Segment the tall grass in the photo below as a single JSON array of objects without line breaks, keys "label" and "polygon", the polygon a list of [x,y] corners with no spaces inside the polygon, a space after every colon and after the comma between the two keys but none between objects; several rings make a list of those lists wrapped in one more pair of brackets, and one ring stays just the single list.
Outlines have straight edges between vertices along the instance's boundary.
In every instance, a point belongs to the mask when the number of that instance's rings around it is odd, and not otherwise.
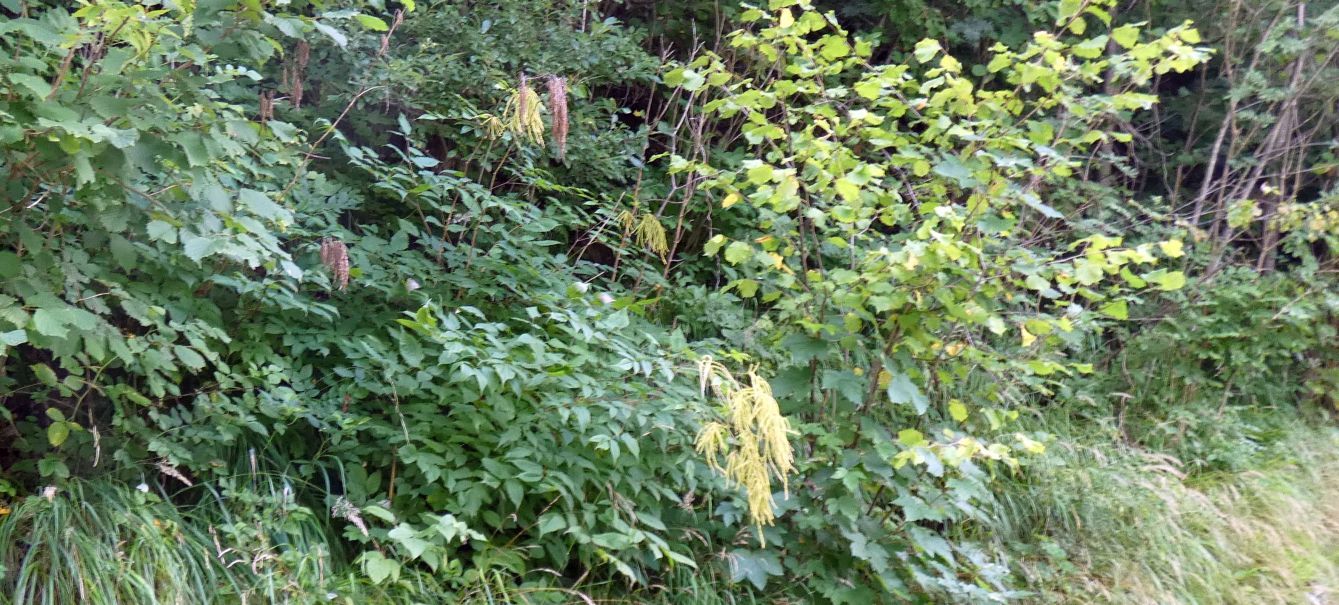
[{"label": "tall grass", "polygon": [[1325,593],[1339,588],[1339,432],[1297,426],[1254,455],[1254,469],[1186,476],[1176,458],[1115,442],[1074,439],[1057,444],[1046,458],[1031,469],[1030,478],[999,498],[998,539],[1039,546],[1017,566],[1035,592],[1034,602],[1213,605],[1274,603],[1285,604],[1325,603]]},{"label": "tall grass", "polygon": [[203,524],[192,518],[189,512],[162,501],[154,495],[106,481],[73,481],[60,490],[22,500],[7,517],[0,519],[0,564],[5,569],[0,581],[0,598],[4,603],[54,605],[80,604],[103,605],[171,603],[187,605],[225,602],[220,595],[235,594],[238,583],[235,571],[223,565]]}]

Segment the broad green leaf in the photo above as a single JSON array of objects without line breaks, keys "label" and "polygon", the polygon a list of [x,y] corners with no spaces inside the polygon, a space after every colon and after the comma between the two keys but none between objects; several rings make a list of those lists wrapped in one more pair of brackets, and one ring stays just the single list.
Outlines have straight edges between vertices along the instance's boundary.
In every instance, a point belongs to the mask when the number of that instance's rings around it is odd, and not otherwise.
[{"label": "broad green leaf", "polygon": [[39,308],[32,315],[33,328],[38,334],[55,338],[63,338],[68,334],[69,321],[63,313],[46,308]]},{"label": "broad green leaf", "polygon": [[363,567],[365,572],[374,584],[380,584],[388,580],[394,581],[398,580],[400,573],[400,566],[398,562],[387,559],[378,552],[372,551],[364,554]]},{"label": "broad green leaf", "polygon": [[896,404],[910,404],[917,415],[924,414],[928,407],[929,403],[928,399],[906,373],[895,373],[890,381],[887,390],[890,401]]},{"label": "broad green leaf", "polygon": [[381,19],[373,16],[362,14],[358,14],[353,17],[365,28],[371,31],[379,32],[383,32],[389,29],[388,25]]},{"label": "broad green leaf", "polygon": [[61,421],[50,423],[47,428],[47,438],[49,443],[54,447],[60,447],[68,438],[70,434],[70,428],[67,422]]},{"label": "broad green leaf", "polygon": [[1118,300],[1107,303],[1100,308],[1101,313],[1115,319],[1122,320],[1128,319],[1128,307],[1126,301],[1122,300]]},{"label": "broad green leaf", "polygon": [[1138,27],[1131,25],[1125,25],[1115,28],[1111,33],[1111,38],[1121,46],[1127,49],[1133,48],[1138,41],[1139,31]]},{"label": "broad green leaf", "polygon": [[955,399],[950,402],[949,407],[950,416],[957,422],[965,422],[969,416],[968,408],[960,401]]},{"label": "broad green leaf", "polygon": [[41,99],[45,99],[52,91],[52,85],[45,79],[34,75],[21,73],[12,73],[7,76],[9,81],[24,88],[33,93],[34,97]]},{"label": "broad green leaf", "polygon": [[248,188],[244,188],[239,191],[239,200],[242,206],[261,218],[273,221],[291,222],[291,214],[285,209],[276,203],[265,193]]},{"label": "broad green leaf", "polygon": [[752,256],[753,250],[746,242],[734,241],[727,246],[724,255],[725,260],[732,265],[736,265]]},{"label": "broad green leaf", "polygon": [[913,54],[917,61],[921,63],[926,63],[933,59],[942,49],[940,42],[935,39],[923,39],[915,45]]}]

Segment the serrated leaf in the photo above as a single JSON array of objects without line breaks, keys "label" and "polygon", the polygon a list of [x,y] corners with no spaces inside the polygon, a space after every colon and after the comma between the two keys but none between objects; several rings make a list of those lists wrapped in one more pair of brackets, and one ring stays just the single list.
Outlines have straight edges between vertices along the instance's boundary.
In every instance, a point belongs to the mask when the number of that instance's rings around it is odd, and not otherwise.
[{"label": "serrated leaf", "polygon": [[1124,320],[1128,319],[1128,306],[1125,300],[1118,300],[1107,303],[1099,309],[1101,313],[1110,317],[1120,320]]},{"label": "serrated leaf", "polygon": [[364,555],[364,571],[374,584],[380,584],[388,580],[398,580],[400,572],[400,566],[398,562],[387,559],[382,555],[376,552],[369,552]]},{"label": "serrated leaf", "polygon": [[725,260],[733,265],[738,264],[749,258],[752,254],[752,248],[746,243],[738,241],[733,241],[726,248],[724,255]]},{"label": "serrated leaf", "polygon": [[291,214],[284,208],[273,201],[267,194],[253,189],[244,188],[239,191],[239,200],[243,207],[259,217],[273,221],[281,220],[291,222]]},{"label": "serrated leaf", "polygon": [[923,414],[928,408],[929,403],[928,399],[906,373],[896,373],[888,383],[887,391],[890,401],[896,404],[910,404],[917,415]]},{"label": "serrated leaf", "polygon": [[749,551],[741,549],[735,549],[729,553],[729,559],[732,582],[739,582],[746,579],[758,589],[763,590],[768,582],[769,577],[782,575],[783,570],[776,554],[768,551]]},{"label": "serrated leaf", "polygon": [[19,73],[13,73],[8,75],[9,81],[25,88],[32,92],[34,96],[40,99],[44,99],[52,92],[52,86],[48,81],[41,77],[29,74]]},{"label": "serrated leaf", "polygon": [[197,236],[190,234],[184,234],[183,237],[185,241],[183,249],[186,256],[193,261],[198,263],[213,252],[214,242],[213,238]]},{"label": "serrated leaf", "polygon": [[915,44],[913,53],[916,60],[922,63],[928,62],[943,49],[939,41],[934,39],[924,39]]},{"label": "serrated leaf", "polygon": [[42,383],[48,386],[54,386],[58,384],[58,380],[56,375],[52,369],[46,364],[39,363],[33,364],[30,368],[36,378]]},{"label": "serrated leaf", "polygon": [[109,239],[109,249],[113,258],[122,269],[129,270],[134,269],[137,263],[137,255],[133,244],[126,238],[118,234],[112,234]]},{"label": "serrated leaf", "polygon": [[177,231],[174,226],[166,222],[159,220],[153,220],[148,223],[146,227],[146,232],[151,239],[172,244],[177,242]]},{"label": "serrated leaf", "polygon": [[39,308],[32,315],[33,328],[40,334],[46,336],[56,338],[64,338],[68,333],[68,322],[62,314],[47,308]]},{"label": "serrated leaf", "polygon": [[1137,27],[1132,25],[1125,25],[1114,29],[1111,33],[1111,38],[1121,46],[1127,49],[1131,48],[1138,42],[1139,31]]}]

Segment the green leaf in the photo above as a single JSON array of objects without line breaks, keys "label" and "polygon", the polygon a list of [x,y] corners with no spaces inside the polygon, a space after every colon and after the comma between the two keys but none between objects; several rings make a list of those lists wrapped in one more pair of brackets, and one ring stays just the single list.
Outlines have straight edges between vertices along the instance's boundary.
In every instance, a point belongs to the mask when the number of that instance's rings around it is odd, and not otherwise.
[{"label": "green leaf", "polygon": [[541,517],[538,526],[538,531],[541,536],[547,534],[558,531],[566,527],[566,521],[560,514],[550,513]]},{"label": "green leaf", "polygon": [[10,251],[0,251],[0,279],[10,279],[17,276],[20,272],[22,266],[18,255]]},{"label": "green leaf", "polygon": [[708,240],[703,246],[703,255],[709,257],[714,256],[727,241],[724,235],[718,234]]},{"label": "green leaf", "polygon": [[347,38],[338,30],[326,24],[319,22],[313,22],[313,27],[331,39],[337,45],[342,48],[347,47]]},{"label": "green leaf", "polygon": [[933,167],[934,173],[940,176],[954,180],[960,187],[969,188],[976,186],[978,183],[973,177],[971,171],[955,156],[948,156]]},{"label": "green leaf", "polygon": [[957,422],[965,422],[969,416],[968,408],[960,401],[955,399],[950,402],[949,407],[950,416]]},{"label": "green leaf", "polygon": [[1124,25],[1114,29],[1111,33],[1111,38],[1124,48],[1129,49],[1135,46],[1138,41],[1139,31],[1137,27],[1132,25]]},{"label": "green leaf", "polygon": [[733,265],[738,264],[749,258],[752,254],[752,249],[746,242],[734,241],[727,246],[724,255],[726,261]]},{"label": "green leaf", "polygon": [[774,173],[774,169],[771,165],[764,163],[760,163],[748,169],[747,174],[750,183],[757,185],[765,184],[771,181]]},{"label": "green leaf", "polygon": [[379,32],[388,31],[389,27],[382,19],[369,15],[359,14],[353,17],[365,28],[371,31]]},{"label": "green leaf", "polygon": [[402,523],[387,533],[388,537],[394,540],[414,559],[420,558],[430,545],[428,542],[418,537],[414,529],[407,524]]},{"label": "green leaf", "polygon": [[926,444],[926,440],[924,436],[919,430],[909,428],[898,431],[898,442],[905,447],[910,448]]},{"label": "green leaf", "polygon": [[[1079,14],[1085,0],[1060,0],[1057,11],[1057,25],[1063,24]],[[1080,34],[1083,32],[1074,32]]]},{"label": "green leaf", "polygon": [[132,243],[124,237],[118,234],[112,234],[109,239],[109,250],[113,258],[122,269],[131,270],[135,268],[137,261],[137,253]]},{"label": "green leaf", "polygon": [[839,370],[833,369],[824,371],[822,377],[822,389],[835,391],[850,403],[857,405],[863,403],[866,385],[865,381],[858,377],[850,370]]},{"label": "green leaf", "polygon": [[928,399],[906,373],[896,373],[891,380],[887,388],[887,393],[891,401],[896,404],[910,404],[917,415],[924,414],[928,407],[929,403]]},{"label": "green leaf", "polygon": [[923,39],[915,45],[913,54],[919,63],[926,63],[933,59],[942,49],[940,42],[934,39]]},{"label": "green leaf", "polygon": [[53,457],[48,456],[41,459],[38,463],[38,468],[42,477],[54,477],[60,479],[68,479],[70,475],[69,470],[63,461]]},{"label": "green leaf", "polygon": [[185,346],[175,345],[173,351],[178,359],[192,370],[197,371],[204,369],[206,365],[206,360],[197,352],[193,349]]},{"label": "green leaf", "polygon": [[10,346],[17,346],[28,342],[28,338],[26,330],[22,329],[17,329],[11,331],[0,333],[0,343]]},{"label": "green leaf", "polygon": [[59,421],[61,422],[54,422],[47,427],[47,438],[49,443],[54,447],[60,447],[68,438],[70,434],[70,428],[67,422]]},{"label": "green leaf", "polygon": [[1183,272],[1179,271],[1171,271],[1161,275],[1154,279],[1149,275],[1150,280],[1158,284],[1159,289],[1166,291],[1173,291],[1182,288],[1186,283],[1186,278]]},{"label": "green leaf", "polygon": [[196,236],[192,234],[183,233],[182,237],[184,241],[184,253],[190,259],[198,263],[214,251],[214,242],[213,238]]},{"label": "green leaf", "polygon": [[32,318],[33,327],[39,334],[50,337],[57,338],[64,338],[68,333],[68,321],[62,313],[46,308],[39,308],[33,313]]},{"label": "green leaf", "polygon": [[21,86],[29,90],[36,97],[40,99],[44,99],[52,92],[52,86],[48,81],[40,77],[34,75],[21,73],[12,73],[8,75],[8,80],[14,84]]},{"label": "green leaf", "polygon": [[1128,306],[1125,300],[1118,300],[1116,301],[1108,302],[1099,309],[1101,313],[1110,317],[1120,320],[1128,320]]},{"label": "green leaf", "polygon": [[46,364],[39,363],[33,364],[30,368],[39,381],[44,384],[50,386],[55,386],[58,382],[58,378],[52,369]]},{"label": "green leaf", "polygon": [[746,579],[759,590],[763,590],[766,586],[769,577],[783,575],[783,570],[776,553],[768,551],[750,551],[736,548],[729,553],[729,559],[732,582],[738,582]]},{"label": "green leaf", "polygon": [[257,216],[272,221],[282,220],[286,222],[291,222],[292,218],[288,211],[276,203],[265,193],[251,189],[244,188],[239,191],[239,200],[241,205]]},{"label": "green leaf", "polygon": [[177,232],[176,227],[166,222],[158,220],[153,220],[148,223],[146,227],[146,232],[151,239],[168,243],[173,244],[177,242]]},{"label": "green leaf", "polygon": [[374,584],[380,584],[389,579],[394,581],[399,579],[400,571],[400,566],[398,562],[387,559],[378,552],[372,551],[364,554],[363,561],[363,567],[365,572]]}]

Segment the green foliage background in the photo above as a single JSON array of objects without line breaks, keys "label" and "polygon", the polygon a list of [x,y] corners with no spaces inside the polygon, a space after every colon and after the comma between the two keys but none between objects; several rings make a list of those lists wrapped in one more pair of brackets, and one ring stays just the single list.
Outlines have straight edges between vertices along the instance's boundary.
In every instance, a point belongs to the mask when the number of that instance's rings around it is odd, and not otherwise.
[{"label": "green foliage background", "polygon": [[[0,601],[19,603],[574,603],[1303,602],[1339,589],[1335,410],[1334,269],[1339,11],[1332,3],[867,0],[837,3],[295,0],[0,1]],[[789,420],[790,433],[765,433],[790,445],[796,467],[753,466],[756,481],[734,484],[695,449],[703,426],[739,422],[739,401],[711,396],[704,358],[754,382]],[[733,432],[722,447],[741,458],[753,435]],[[760,500],[777,522],[758,523]]]}]

